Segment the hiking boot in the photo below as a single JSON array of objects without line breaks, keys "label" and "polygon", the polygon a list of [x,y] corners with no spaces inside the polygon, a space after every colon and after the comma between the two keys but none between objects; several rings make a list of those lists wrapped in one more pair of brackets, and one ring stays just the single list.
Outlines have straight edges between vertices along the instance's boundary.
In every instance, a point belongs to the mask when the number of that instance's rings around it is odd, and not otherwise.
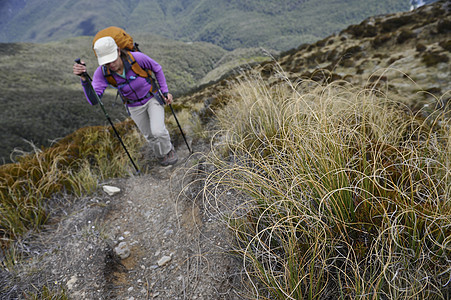
[{"label": "hiking boot", "polygon": [[174,165],[176,162],[177,164],[178,158],[176,152],[172,149],[170,152],[161,159],[160,164],[163,166]]}]

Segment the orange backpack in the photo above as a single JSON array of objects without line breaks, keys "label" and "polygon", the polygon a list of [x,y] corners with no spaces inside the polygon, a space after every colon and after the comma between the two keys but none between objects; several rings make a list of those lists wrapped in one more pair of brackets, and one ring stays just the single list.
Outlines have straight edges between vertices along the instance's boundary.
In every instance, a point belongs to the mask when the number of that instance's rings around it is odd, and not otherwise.
[{"label": "orange backpack", "polygon": [[112,26],[111,26],[100,31],[96,34],[93,40],[92,45],[93,49],[96,41],[101,38],[109,36],[113,38],[119,48],[124,49],[131,51],[138,51],[137,47],[138,45],[133,42],[133,38],[122,29],[118,27]]}]

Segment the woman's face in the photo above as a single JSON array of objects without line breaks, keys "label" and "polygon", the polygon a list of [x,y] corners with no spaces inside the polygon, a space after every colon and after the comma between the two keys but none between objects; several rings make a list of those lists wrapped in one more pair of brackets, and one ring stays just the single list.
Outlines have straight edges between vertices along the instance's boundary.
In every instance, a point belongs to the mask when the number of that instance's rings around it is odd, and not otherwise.
[{"label": "woman's face", "polygon": [[118,49],[118,57],[115,61],[105,64],[106,68],[107,67],[113,72],[121,71],[123,68],[123,63],[120,54],[120,49]]}]

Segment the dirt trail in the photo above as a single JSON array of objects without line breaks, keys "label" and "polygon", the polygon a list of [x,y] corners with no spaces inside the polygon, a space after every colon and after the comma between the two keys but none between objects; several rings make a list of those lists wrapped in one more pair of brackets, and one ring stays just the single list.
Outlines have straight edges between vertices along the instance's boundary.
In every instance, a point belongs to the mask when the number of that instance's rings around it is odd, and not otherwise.
[{"label": "dirt trail", "polygon": [[[185,159],[188,153],[179,150],[182,162],[174,167],[155,167],[146,175],[131,179],[119,184],[123,192],[113,199],[115,209],[106,218],[111,237],[115,237],[117,241],[122,238],[130,245],[131,253],[130,257],[122,261],[125,270],[117,270],[114,274],[113,285],[118,287],[117,295],[125,299],[143,299],[155,297],[163,299],[235,299],[232,282],[231,267],[236,264],[227,252],[229,250],[226,230],[220,220],[213,221],[215,216],[206,216],[200,204],[185,197],[179,197],[187,165]],[[158,262],[164,258],[171,261],[161,267]]]},{"label": "dirt trail", "polygon": [[[207,212],[199,199],[195,200],[196,190],[190,191],[191,195],[180,197],[179,193],[191,176],[186,176],[187,167],[193,165],[196,155],[190,156],[187,150],[178,149],[179,163],[175,166],[163,167],[151,162],[151,168],[143,174],[125,179],[115,179],[104,183],[121,189],[120,193],[110,196],[101,189],[93,196],[75,200],[71,206],[63,205],[58,216],[52,217],[49,224],[39,235],[26,238],[21,244],[31,254],[29,259],[8,273],[2,274],[9,282],[0,284],[2,291],[0,299],[19,299],[30,286],[64,287],[71,299],[239,299],[240,273],[240,260],[230,254],[230,236],[221,217]],[[113,250],[120,242],[125,242],[131,254],[123,260]]]}]

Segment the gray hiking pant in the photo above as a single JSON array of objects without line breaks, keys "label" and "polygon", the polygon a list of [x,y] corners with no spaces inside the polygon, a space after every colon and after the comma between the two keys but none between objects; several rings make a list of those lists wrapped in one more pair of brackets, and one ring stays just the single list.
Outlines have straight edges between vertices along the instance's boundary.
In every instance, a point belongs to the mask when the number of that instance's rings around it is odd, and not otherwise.
[{"label": "gray hiking pant", "polygon": [[129,107],[131,117],[136,124],[140,131],[144,136],[157,157],[160,158],[164,157],[172,148],[169,132],[166,128],[164,119],[165,115],[164,108],[155,98],[151,98],[147,103],[141,106]]}]

